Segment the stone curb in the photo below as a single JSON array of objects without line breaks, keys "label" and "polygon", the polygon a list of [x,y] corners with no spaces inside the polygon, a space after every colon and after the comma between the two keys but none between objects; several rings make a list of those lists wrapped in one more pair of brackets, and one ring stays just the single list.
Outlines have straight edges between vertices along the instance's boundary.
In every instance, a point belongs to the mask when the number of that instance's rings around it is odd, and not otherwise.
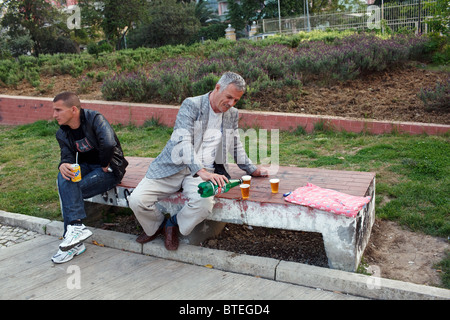
[{"label": "stone curb", "polygon": [[[405,282],[375,277],[354,273],[268,258],[238,254],[230,252],[200,247],[181,243],[178,251],[167,251],[161,238],[142,245],[135,241],[136,236],[118,232],[93,228],[89,228],[93,231],[93,236],[89,239],[105,246],[121,250],[163,258],[196,265],[209,267],[225,271],[260,277],[272,280],[332,291],[337,291],[353,295],[374,299],[397,300],[450,300],[450,290]],[[42,234],[61,237],[63,232],[63,223],[58,221],[7,212],[0,210],[0,223],[19,227]]]}]

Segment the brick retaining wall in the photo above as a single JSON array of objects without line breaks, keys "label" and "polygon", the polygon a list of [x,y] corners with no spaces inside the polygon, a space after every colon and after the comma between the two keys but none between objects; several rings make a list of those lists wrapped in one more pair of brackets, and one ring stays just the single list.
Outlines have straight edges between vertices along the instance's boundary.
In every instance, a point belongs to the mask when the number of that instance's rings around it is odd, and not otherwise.
[{"label": "brick retaining wall", "polygon": [[[272,112],[265,112],[240,110],[240,127],[255,127],[267,129],[294,130],[301,125],[308,133],[312,131],[315,124],[321,122],[337,131],[358,132],[366,131],[375,134],[389,133],[395,131],[400,133],[419,134],[425,133],[432,135],[443,134],[450,131],[450,125],[409,122],[395,122],[325,116]],[[113,124],[133,124],[140,126],[147,120],[158,119],[159,123],[173,127],[179,107],[175,106],[135,103],[96,101],[82,100],[82,107],[99,111]],[[0,95],[0,124],[15,125],[31,123],[40,120],[52,120],[52,98],[44,98]]]}]

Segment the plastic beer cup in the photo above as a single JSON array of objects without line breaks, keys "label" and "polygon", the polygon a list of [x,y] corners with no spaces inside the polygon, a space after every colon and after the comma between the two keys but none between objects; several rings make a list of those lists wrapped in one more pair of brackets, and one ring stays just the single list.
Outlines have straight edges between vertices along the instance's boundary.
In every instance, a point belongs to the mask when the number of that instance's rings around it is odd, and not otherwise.
[{"label": "plastic beer cup", "polygon": [[277,179],[270,179],[270,181],[271,189],[272,193],[278,193],[279,185],[279,181],[281,180]]},{"label": "plastic beer cup", "polygon": [[244,175],[243,177],[242,175],[243,184],[246,184],[251,185],[251,178],[253,178],[249,175]]},{"label": "plastic beer cup", "polygon": [[249,194],[250,186],[249,184],[241,184],[240,186],[242,197],[243,199],[247,199],[249,198]]}]

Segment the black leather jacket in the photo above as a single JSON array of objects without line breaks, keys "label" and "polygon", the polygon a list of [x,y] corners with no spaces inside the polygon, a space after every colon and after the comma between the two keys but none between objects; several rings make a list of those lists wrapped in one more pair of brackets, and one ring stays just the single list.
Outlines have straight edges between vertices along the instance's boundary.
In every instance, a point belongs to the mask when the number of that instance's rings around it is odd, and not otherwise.
[{"label": "black leather jacket", "polygon": [[[121,181],[125,173],[128,163],[125,158],[119,141],[113,129],[103,115],[96,111],[87,109],[81,109],[80,115],[81,127],[87,139],[93,147],[99,151],[100,165],[103,167],[110,166],[115,176]],[[66,125],[62,125],[55,135],[61,149],[61,160],[59,166],[63,163],[75,163],[75,159],[77,151],[74,138],[71,132],[70,127]]]}]

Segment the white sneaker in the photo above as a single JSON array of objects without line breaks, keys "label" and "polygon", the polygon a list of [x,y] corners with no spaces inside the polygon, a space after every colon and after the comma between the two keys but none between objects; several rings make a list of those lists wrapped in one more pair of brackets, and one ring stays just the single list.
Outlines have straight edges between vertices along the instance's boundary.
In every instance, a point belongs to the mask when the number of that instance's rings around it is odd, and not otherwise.
[{"label": "white sneaker", "polygon": [[67,251],[58,250],[58,252],[51,258],[52,262],[58,264],[67,262],[73,259],[74,256],[82,254],[86,249],[85,245],[82,243],[80,243],[73,248]]},{"label": "white sneaker", "polygon": [[67,226],[67,230],[64,239],[61,244],[60,243],[59,249],[63,251],[67,251],[73,248],[77,245],[85,240],[92,235],[92,232],[88,229],[86,228],[84,224],[80,224],[82,225],[71,225]]}]

